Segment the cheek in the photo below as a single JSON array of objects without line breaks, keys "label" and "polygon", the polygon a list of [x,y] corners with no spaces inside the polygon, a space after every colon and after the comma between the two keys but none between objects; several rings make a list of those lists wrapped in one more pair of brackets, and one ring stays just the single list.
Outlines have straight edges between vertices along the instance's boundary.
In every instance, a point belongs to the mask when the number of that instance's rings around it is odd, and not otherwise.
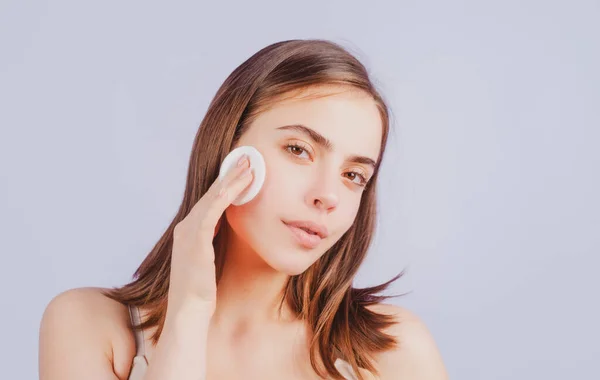
[{"label": "cheek", "polygon": [[[280,218],[289,218],[300,217],[307,214],[306,205],[304,204],[308,183],[303,171],[304,167],[298,166],[275,154],[271,154],[265,153],[266,174],[264,183],[256,197],[246,204],[239,206],[230,206],[226,212],[228,221],[234,230],[248,238],[253,234],[260,235],[269,234],[280,222]],[[329,238],[329,245],[333,245],[353,224],[357,214],[360,203],[360,194],[352,192],[341,185],[339,191],[339,201],[338,208],[328,219],[329,226],[333,233]]]},{"label": "cheek", "polygon": [[280,205],[285,205],[287,201],[286,196],[290,191],[296,187],[296,184],[290,182],[286,176],[281,174],[283,171],[275,165],[272,164],[273,159],[265,154],[266,173],[264,182],[258,194],[249,202],[243,205],[230,207],[228,210],[232,217],[253,218],[263,218],[265,214],[282,209]]},{"label": "cheek", "polygon": [[277,225],[279,219],[286,216],[286,210],[285,206],[290,204],[289,190],[283,186],[288,186],[287,181],[278,181],[278,178],[273,176],[271,171],[267,171],[267,175],[264,183],[258,194],[248,203],[238,206],[229,206],[226,211],[227,219],[232,228],[239,236],[248,241],[260,240],[260,237],[270,233]]},{"label": "cheek", "polygon": [[287,213],[295,211],[288,209],[291,207],[298,207],[298,202],[303,201],[303,192],[306,191],[307,179],[302,171],[303,168],[292,165],[283,158],[279,157],[275,157],[266,161],[266,166],[267,170],[264,184],[259,194],[260,198],[261,208],[278,210],[281,217],[286,216],[291,217]]},{"label": "cheek", "polygon": [[269,186],[281,187],[282,186],[292,186],[291,182],[294,182],[294,178],[298,178],[302,168],[295,164],[294,164],[287,159],[283,153],[280,155],[275,154],[265,157],[267,174],[266,177],[265,184]]},{"label": "cheek", "polygon": [[338,222],[335,240],[332,244],[333,244],[338,240],[351,228],[355,221],[358,209],[358,205],[355,206],[353,203],[347,203],[345,208],[341,208],[337,211],[339,212],[336,218]]}]

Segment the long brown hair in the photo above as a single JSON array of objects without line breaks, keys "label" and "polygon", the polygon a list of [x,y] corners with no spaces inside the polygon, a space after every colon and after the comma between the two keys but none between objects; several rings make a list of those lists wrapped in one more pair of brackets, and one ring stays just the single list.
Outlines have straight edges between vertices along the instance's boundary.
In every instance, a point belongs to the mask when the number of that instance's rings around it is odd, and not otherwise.
[{"label": "long brown hair", "polygon": [[[352,283],[371,243],[376,223],[376,185],[389,131],[389,118],[388,107],[370,79],[366,68],[341,45],[328,40],[313,39],[280,41],[261,49],[235,69],[217,91],[198,130],[193,144],[183,200],[176,215],[161,237],[134,274],[132,283],[105,291],[107,296],[124,304],[144,307],[151,310],[140,328],[158,327],[151,340],[156,344],[160,336],[165,319],[174,228],[189,212],[218,176],[220,164],[257,115],[278,100],[309,88],[331,85],[361,90],[371,95],[380,112],[383,130],[380,153],[374,173],[363,193],[355,222],[335,244],[303,273],[290,277],[282,292],[282,299],[311,329],[310,359],[312,367],[319,375],[324,376],[318,364],[320,359],[328,375],[343,379],[333,364],[338,357],[348,361],[361,379],[358,366],[378,375],[372,360],[372,354],[394,348],[398,341],[383,331],[395,322],[392,316],[375,312],[368,307],[395,296],[377,295],[403,275],[404,270],[386,283],[366,288],[353,288]],[[224,237],[219,231],[214,240],[217,285],[222,272]]]}]

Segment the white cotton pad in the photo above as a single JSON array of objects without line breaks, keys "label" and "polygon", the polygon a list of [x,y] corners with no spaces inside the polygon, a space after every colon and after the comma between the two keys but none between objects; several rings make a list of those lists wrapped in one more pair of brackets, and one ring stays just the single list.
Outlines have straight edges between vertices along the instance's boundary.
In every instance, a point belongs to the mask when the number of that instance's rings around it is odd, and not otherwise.
[{"label": "white cotton pad", "polygon": [[253,199],[259,192],[264,182],[266,173],[266,168],[264,159],[261,153],[255,148],[251,146],[241,146],[231,151],[226,157],[221,165],[219,176],[220,181],[228,172],[236,167],[238,159],[243,155],[246,154],[249,160],[251,169],[253,173],[253,179],[251,183],[231,204],[238,206],[246,203]]}]

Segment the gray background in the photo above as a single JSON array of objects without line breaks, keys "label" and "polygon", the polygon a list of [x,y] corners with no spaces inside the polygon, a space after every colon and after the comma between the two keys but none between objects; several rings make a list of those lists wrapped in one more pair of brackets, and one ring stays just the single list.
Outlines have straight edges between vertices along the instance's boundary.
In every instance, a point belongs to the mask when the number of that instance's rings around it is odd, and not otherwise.
[{"label": "gray background", "polygon": [[0,357],[3,379],[36,379],[38,326],[46,304],[59,292],[79,286],[111,286],[126,283],[173,216],[182,197],[188,158],[194,134],[218,86],[237,65],[268,43],[291,38],[329,38],[346,46],[365,63],[392,107],[394,128],[382,173],[380,230],[355,286],[378,284],[406,267],[409,273],[387,293],[413,292],[392,302],[413,310],[428,324],[438,343],[452,379],[598,379],[600,351],[598,257],[600,242],[599,66],[600,8],[598,1],[439,1],[363,2],[333,1],[208,3],[190,2],[54,2],[3,0],[0,6],[0,225],[2,248],[2,338]]}]

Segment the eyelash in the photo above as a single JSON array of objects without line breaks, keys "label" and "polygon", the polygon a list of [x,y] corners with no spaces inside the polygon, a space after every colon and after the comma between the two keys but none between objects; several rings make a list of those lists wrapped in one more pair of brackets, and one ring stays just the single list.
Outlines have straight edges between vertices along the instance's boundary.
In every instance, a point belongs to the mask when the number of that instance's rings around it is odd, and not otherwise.
[{"label": "eyelash", "polygon": [[[291,154],[295,156],[297,156],[290,151],[290,148],[297,148],[302,150],[308,153],[307,149],[301,145],[297,143],[290,143],[285,145],[285,147],[287,151]],[[365,187],[368,182],[368,181],[364,175],[359,172],[355,171],[350,171],[350,173],[352,173],[361,178],[361,184],[353,182],[361,187]]]}]

